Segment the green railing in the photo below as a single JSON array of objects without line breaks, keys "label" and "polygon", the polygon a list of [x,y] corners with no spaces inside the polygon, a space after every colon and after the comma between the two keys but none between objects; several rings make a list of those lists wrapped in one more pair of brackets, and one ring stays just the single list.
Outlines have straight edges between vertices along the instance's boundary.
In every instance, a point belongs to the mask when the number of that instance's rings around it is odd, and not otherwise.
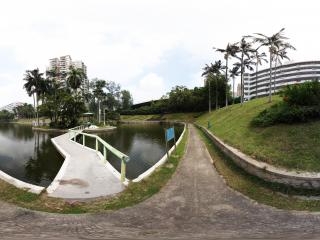
[{"label": "green railing", "polygon": [[126,178],[126,164],[130,159],[129,157],[110,145],[102,139],[99,136],[82,132],[86,127],[82,125],[71,129],[69,129],[69,138],[74,140],[76,143],[76,138],[78,135],[82,135],[82,145],[85,146],[86,138],[86,137],[90,137],[95,139],[95,150],[99,152],[99,143],[102,144],[103,148],[103,156],[105,161],[107,161],[107,150],[114,154],[117,158],[121,160],[121,173],[120,171],[121,176],[120,178],[121,182],[125,182]]}]

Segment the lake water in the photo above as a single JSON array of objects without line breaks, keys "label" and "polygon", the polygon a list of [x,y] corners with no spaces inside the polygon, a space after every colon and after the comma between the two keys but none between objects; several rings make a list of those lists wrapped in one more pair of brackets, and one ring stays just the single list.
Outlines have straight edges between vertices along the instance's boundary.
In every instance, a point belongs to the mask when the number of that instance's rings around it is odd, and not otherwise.
[{"label": "lake water", "polygon": [[[0,124],[0,170],[16,178],[26,182],[42,186],[48,186],[56,176],[65,158],[60,155],[51,142],[51,138],[62,133],[52,133],[32,131],[30,126],[14,124]],[[111,145],[130,157],[130,161],[127,165],[127,178],[133,179],[155,164],[166,152],[164,136],[164,130],[169,125],[153,124],[142,125],[138,124],[130,125],[122,124],[115,130],[98,135]],[[119,172],[120,168],[120,161],[110,154],[108,154],[108,160]],[[177,140],[183,130],[183,126],[175,126]],[[86,139],[87,146],[93,146],[94,142]]]}]

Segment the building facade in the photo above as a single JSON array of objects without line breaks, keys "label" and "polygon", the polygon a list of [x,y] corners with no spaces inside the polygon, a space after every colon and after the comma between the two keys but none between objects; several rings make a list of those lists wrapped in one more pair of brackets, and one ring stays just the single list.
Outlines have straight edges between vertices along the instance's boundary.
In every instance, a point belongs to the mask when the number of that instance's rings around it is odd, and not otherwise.
[{"label": "building facade", "polygon": [[[87,76],[87,68],[85,64],[81,61],[72,61],[72,59],[70,55],[66,55],[58,58],[53,58],[49,60],[49,67],[47,67],[47,71],[50,71],[55,70],[57,74],[56,80],[61,82],[63,86],[66,86],[66,81],[69,70],[71,66],[76,67],[74,68],[82,69],[86,76]],[[88,92],[89,90],[89,81],[86,77],[82,85],[82,90],[83,88],[84,92]]]},{"label": "building facade", "polygon": [[[276,93],[286,85],[296,84],[314,80],[320,80],[320,61],[306,61],[302,62],[293,62],[275,67],[273,69],[271,84],[272,93]],[[269,67],[256,73],[255,72],[250,74],[246,73],[244,75],[244,99],[249,100],[258,97],[269,96],[269,90],[270,82]]]}]

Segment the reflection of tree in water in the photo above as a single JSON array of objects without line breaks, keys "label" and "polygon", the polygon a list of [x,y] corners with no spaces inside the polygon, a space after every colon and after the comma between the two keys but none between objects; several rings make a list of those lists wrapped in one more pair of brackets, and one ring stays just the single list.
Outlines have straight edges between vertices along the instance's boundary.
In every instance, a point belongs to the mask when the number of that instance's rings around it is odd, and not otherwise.
[{"label": "reflection of tree in water", "polygon": [[62,164],[63,160],[62,156],[56,151],[52,145],[50,136],[46,134],[38,133],[40,132],[35,132],[34,141],[34,152],[32,158],[31,156],[25,166],[25,174],[27,178],[37,184],[48,184],[54,179]]},{"label": "reflection of tree in water", "polygon": [[17,124],[12,124],[9,123],[5,124],[0,124],[0,132],[6,135],[6,137],[11,138],[9,139],[17,140],[17,139],[26,141],[31,140],[34,136],[33,130],[32,130],[31,126],[25,126]]}]

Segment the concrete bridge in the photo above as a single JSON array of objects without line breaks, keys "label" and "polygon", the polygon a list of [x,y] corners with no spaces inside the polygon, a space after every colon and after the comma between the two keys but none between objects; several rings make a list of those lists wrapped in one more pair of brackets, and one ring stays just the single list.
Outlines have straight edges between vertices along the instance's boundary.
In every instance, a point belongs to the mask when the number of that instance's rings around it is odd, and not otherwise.
[{"label": "concrete bridge", "polygon": [[[53,143],[58,150],[65,158],[65,160],[59,172],[47,190],[49,196],[67,199],[78,199],[93,198],[113,195],[120,192],[124,189],[127,182],[125,178],[125,163],[130,158],[113,148],[96,135],[94,135],[83,133],[83,127],[79,127],[74,129],[69,130],[69,132],[52,139]],[[108,150],[113,152],[122,162],[121,174],[116,170],[111,165],[107,160],[107,152]],[[96,138],[96,149],[91,149],[85,146],[85,138],[91,137]],[[82,144],[72,140],[78,135],[82,135]],[[98,150],[98,144],[102,144],[104,153],[103,156]]]}]

